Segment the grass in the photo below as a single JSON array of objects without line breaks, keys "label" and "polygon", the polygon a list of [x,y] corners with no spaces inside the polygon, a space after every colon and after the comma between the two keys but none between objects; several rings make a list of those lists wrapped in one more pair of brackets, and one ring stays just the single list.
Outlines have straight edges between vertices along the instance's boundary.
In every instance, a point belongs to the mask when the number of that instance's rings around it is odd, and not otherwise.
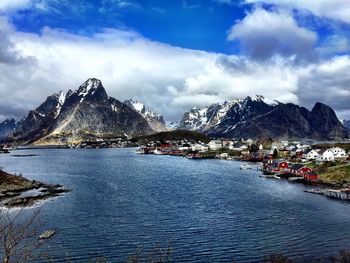
[{"label": "grass", "polygon": [[350,165],[343,167],[328,167],[326,171],[319,174],[321,180],[327,182],[350,183]]}]

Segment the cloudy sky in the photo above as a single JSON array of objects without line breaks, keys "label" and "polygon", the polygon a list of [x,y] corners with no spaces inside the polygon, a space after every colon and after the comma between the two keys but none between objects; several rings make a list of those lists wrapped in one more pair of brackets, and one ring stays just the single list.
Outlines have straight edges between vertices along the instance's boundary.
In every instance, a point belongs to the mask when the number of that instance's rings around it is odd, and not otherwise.
[{"label": "cloudy sky", "polygon": [[133,0],[0,0],[0,121],[10,117],[18,119],[26,115],[28,110],[35,108],[49,95],[61,90],[75,89],[89,77],[95,77],[101,79],[109,95],[121,100],[136,98],[146,103],[150,108],[163,114],[168,121],[179,120],[183,112],[194,106],[201,106],[256,94],[283,102],[293,102],[311,109],[316,101],[326,103],[335,109],[340,119],[350,119],[350,0],[344,0]]}]

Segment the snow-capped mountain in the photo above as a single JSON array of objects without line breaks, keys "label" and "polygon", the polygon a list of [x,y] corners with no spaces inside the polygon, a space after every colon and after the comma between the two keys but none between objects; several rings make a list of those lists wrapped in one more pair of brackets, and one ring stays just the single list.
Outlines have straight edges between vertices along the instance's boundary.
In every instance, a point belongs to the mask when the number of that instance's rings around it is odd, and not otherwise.
[{"label": "snow-capped mountain", "polygon": [[152,129],[158,132],[167,130],[165,122],[163,116],[155,113],[149,109],[142,103],[136,100],[130,99],[123,102],[139,113],[147,120],[149,124]]},{"label": "snow-capped mountain", "polygon": [[263,96],[258,95],[250,97],[250,96],[243,99],[236,99],[229,101],[227,101],[222,104],[217,103],[207,107],[201,109],[196,107],[185,113],[178,127],[180,129],[188,129],[202,131],[208,130],[208,129],[220,126],[220,124],[224,124],[228,122],[231,124],[235,124],[246,119],[251,115],[254,115],[258,113],[265,113],[272,109],[273,106],[279,103],[276,101],[272,101],[265,99]]},{"label": "snow-capped mountain", "polygon": [[34,110],[30,111],[28,115],[9,137],[10,140],[15,141],[30,143],[34,142],[56,144],[79,141],[85,139],[118,137],[149,134],[153,132],[146,120],[135,110],[115,99],[108,96],[100,80],[92,78],[86,81],[75,91],[68,91],[67,95],[62,92],[49,96],[44,103]]},{"label": "snow-capped mountain", "polygon": [[201,131],[210,136],[215,137],[230,137],[241,138],[245,137],[258,138],[276,138],[280,137],[293,138],[315,138],[319,139],[340,138],[345,138],[349,135],[345,128],[337,118],[335,112],[329,107],[321,103],[316,103],[311,112],[305,108],[292,104],[285,104],[275,101],[269,100],[260,95],[250,96],[243,99],[237,99],[220,104],[216,104],[203,108],[194,108],[184,114],[177,129],[184,129]]}]

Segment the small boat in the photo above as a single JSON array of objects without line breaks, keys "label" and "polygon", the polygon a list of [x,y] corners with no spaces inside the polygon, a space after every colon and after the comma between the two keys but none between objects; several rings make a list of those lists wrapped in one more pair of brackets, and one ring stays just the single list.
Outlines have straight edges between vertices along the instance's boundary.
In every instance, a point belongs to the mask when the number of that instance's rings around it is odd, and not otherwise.
[{"label": "small boat", "polygon": [[280,179],[282,178],[276,175],[272,176],[276,179]]},{"label": "small boat", "polygon": [[153,154],[158,155],[164,155],[165,153],[158,149],[155,149],[153,152]]},{"label": "small boat", "polygon": [[240,165],[240,169],[242,170],[251,169],[251,167],[245,164],[241,164],[243,165]]},{"label": "small boat", "polygon": [[39,236],[39,239],[48,239],[52,237],[55,233],[55,231],[53,230],[48,230],[44,232]]}]

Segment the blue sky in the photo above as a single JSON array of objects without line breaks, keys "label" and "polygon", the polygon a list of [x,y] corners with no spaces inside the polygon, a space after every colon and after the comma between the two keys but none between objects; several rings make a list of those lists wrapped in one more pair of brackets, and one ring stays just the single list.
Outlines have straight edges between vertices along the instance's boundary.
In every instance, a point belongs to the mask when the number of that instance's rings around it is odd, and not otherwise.
[{"label": "blue sky", "polygon": [[139,1],[97,1],[77,0],[68,2],[64,1],[49,1],[42,9],[38,8],[20,11],[18,15],[13,17],[13,22],[19,30],[39,33],[43,27],[61,28],[77,34],[90,35],[104,28],[128,28],[137,31],[147,38],[180,47],[227,53],[237,52],[235,45],[226,41],[227,31],[235,21],[244,17],[245,11],[251,9],[251,5],[245,5],[238,1],[232,4],[216,2],[217,1],[179,0],[167,1],[161,0]]},{"label": "blue sky", "polygon": [[180,119],[183,112],[195,106],[200,106],[255,94],[261,94],[271,99],[299,104],[310,109],[317,100],[333,107],[341,119],[350,119],[350,0],[320,0],[314,1],[294,0],[171,0],[93,0],[1,0],[0,5],[0,115],[0,121],[10,117],[21,118],[28,110],[36,107],[47,96],[60,90],[75,89],[89,77],[100,78],[109,94],[121,100],[132,98],[141,100],[154,110],[165,115],[166,120],[173,121]]}]

